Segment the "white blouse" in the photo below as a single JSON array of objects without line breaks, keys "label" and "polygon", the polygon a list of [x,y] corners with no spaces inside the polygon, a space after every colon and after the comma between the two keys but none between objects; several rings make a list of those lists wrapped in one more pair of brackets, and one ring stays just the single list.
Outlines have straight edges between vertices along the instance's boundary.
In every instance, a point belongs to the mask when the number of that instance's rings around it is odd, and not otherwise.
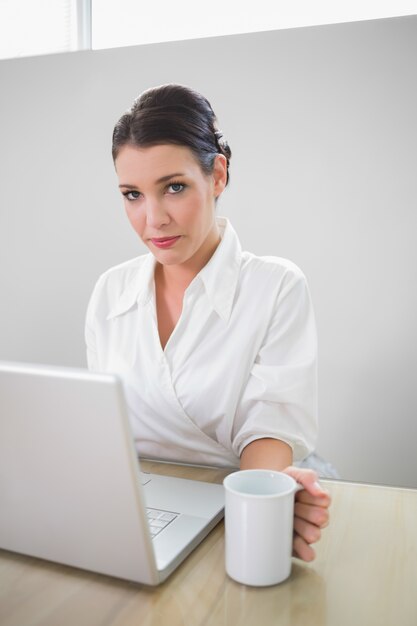
[{"label": "white blouse", "polygon": [[280,439],[292,446],[295,461],[300,460],[313,450],[317,433],[317,346],[315,320],[306,280],[299,268],[290,261],[275,257],[258,257],[242,250],[237,236],[228,219],[217,217],[222,239],[213,256],[186,289],[180,318],[163,351],[158,335],[154,283],[155,258],[150,252],[110,269],[98,279],[88,306],[85,331],[89,369],[119,374],[124,383],[132,427],[138,453],[145,457],[190,463],[238,467],[241,452],[251,441],[264,437]]}]

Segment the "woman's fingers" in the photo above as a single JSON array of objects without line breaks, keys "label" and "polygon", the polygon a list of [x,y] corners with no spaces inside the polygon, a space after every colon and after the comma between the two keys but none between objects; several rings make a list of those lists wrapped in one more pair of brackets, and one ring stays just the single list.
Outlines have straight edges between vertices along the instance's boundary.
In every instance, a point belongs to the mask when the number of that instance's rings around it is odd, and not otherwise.
[{"label": "woman's fingers", "polygon": [[307,562],[312,561],[315,557],[315,552],[310,544],[317,542],[321,536],[321,529],[327,526],[329,522],[329,514],[328,509],[331,502],[331,498],[329,492],[320,485],[318,481],[317,473],[313,470],[297,468],[292,466],[283,470],[297,481],[304,488],[297,492],[295,497],[294,516],[294,526],[293,555]]},{"label": "woman's fingers", "polygon": [[315,525],[308,522],[301,518],[295,517],[294,520],[294,532],[302,538],[306,543],[310,544],[319,541],[321,535],[321,531],[319,527]]},{"label": "woman's fingers", "polygon": [[296,494],[296,499],[303,502],[320,506],[328,507],[331,502],[330,493],[319,484],[317,474],[314,470],[294,467],[295,466],[290,466],[283,471],[286,473],[295,479],[295,480],[305,488]]},{"label": "woman's fingers", "polygon": [[299,468],[292,466],[290,466],[283,470],[284,472],[292,477],[308,491],[313,495],[319,495],[323,491],[321,487],[317,481],[318,477],[317,473],[313,470],[304,468]]},{"label": "woman's fingers", "polygon": [[303,538],[296,534],[294,537],[293,546],[293,556],[302,559],[303,561],[310,562],[314,560],[315,556],[315,551],[310,545],[305,542]]},{"label": "woman's fingers", "polygon": [[307,522],[309,522],[321,528],[325,528],[329,523],[329,513],[328,509],[321,506],[316,506],[300,502],[296,502],[294,508],[295,518],[301,518]]},{"label": "woman's fingers", "polygon": [[331,503],[331,498],[329,493],[324,489],[319,495],[313,495],[307,491],[308,490],[303,489],[296,494],[296,502],[301,502],[305,504],[323,507],[324,508],[328,508]]}]

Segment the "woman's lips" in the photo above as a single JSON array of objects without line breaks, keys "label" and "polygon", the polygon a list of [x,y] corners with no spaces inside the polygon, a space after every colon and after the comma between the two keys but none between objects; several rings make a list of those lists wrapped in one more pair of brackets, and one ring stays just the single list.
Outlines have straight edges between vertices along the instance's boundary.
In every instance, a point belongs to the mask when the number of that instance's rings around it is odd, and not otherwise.
[{"label": "woman's lips", "polygon": [[172,247],[180,238],[180,236],[173,236],[175,237],[155,238],[151,238],[151,241],[156,247],[164,249]]}]

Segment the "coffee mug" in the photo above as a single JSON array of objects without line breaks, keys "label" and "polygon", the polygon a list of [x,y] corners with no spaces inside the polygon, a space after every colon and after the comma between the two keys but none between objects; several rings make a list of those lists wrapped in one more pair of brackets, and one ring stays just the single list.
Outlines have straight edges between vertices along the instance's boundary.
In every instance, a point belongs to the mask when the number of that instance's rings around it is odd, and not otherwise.
[{"label": "coffee mug", "polygon": [[293,536],[294,493],[302,488],[293,478],[284,473],[267,470],[243,470],[230,474],[224,479],[225,495],[225,561],[227,574],[237,582],[254,586],[266,586],[278,584],[290,576]]}]

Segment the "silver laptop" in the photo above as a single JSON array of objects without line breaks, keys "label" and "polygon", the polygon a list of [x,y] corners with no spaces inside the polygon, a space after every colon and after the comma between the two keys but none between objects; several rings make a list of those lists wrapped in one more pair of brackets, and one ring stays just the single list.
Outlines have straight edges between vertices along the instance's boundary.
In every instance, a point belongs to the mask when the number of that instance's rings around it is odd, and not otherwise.
[{"label": "silver laptop", "polygon": [[224,503],[223,486],[141,473],[130,428],[122,383],[116,376],[92,373],[87,370],[0,362],[0,548],[145,584],[156,585],[163,581],[222,518]]}]

